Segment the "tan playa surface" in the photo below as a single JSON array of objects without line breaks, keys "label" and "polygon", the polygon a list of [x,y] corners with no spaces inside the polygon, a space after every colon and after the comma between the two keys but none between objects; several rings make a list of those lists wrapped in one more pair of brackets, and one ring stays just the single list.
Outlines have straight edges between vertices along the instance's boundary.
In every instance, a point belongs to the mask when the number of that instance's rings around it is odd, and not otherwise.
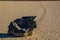
[{"label": "tan playa surface", "polygon": [[[60,2],[58,1],[49,1],[51,2],[47,1],[38,1],[40,2],[36,1],[35,2],[33,1],[30,2],[26,1],[28,2],[24,1],[23,2],[21,1],[17,2],[19,1],[10,1],[12,2],[9,1],[5,2],[7,1],[2,1],[4,2],[0,1],[0,33],[7,33],[8,29],[8,27],[9,23],[17,18],[19,18],[23,16],[27,16],[36,15],[37,17],[36,18],[37,24],[37,28],[35,29],[33,37],[25,37],[11,38],[0,38],[0,40],[60,40]],[[4,36],[4,35],[3,34],[3,36]]]}]

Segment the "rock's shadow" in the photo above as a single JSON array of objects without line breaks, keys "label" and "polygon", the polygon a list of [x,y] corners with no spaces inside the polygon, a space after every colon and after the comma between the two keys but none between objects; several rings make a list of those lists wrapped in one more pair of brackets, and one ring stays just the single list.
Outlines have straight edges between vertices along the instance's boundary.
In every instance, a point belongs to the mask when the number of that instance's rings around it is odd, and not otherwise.
[{"label": "rock's shadow", "polygon": [[0,38],[15,38],[15,36],[5,33],[0,33]]}]

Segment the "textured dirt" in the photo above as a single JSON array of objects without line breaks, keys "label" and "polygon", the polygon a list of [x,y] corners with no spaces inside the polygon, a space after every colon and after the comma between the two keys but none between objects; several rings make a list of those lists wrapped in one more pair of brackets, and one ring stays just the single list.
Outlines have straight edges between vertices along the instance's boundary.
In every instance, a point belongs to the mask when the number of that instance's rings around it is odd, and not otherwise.
[{"label": "textured dirt", "polygon": [[[0,1],[0,33],[6,33],[7,33],[8,29],[8,26],[10,22],[17,18],[19,18],[23,16],[37,15],[36,16],[38,17],[36,19],[37,23],[37,27],[34,31],[34,35],[30,37],[22,37],[12,38],[14,37],[10,38],[11,37],[7,38],[0,38],[0,40],[60,40],[60,2],[58,1],[49,1],[51,2],[47,1],[38,1],[40,2],[36,1],[38,2],[34,1],[36,2],[32,1],[30,2],[26,1],[28,2],[24,1],[23,2],[21,1],[17,2],[19,1],[10,1],[12,2],[8,1],[10,2],[6,1],[8,2],[4,1],[6,2],[2,1],[4,2]],[[0,34],[0,35],[1,35],[2,34]],[[3,36],[4,36],[4,35],[3,34]]]}]

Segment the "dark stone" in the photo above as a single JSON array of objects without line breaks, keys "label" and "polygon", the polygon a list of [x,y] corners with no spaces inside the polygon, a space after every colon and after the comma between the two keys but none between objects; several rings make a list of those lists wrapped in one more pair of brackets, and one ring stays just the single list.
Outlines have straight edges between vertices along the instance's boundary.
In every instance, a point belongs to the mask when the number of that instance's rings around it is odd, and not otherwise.
[{"label": "dark stone", "polygon": [[[24,35],[25,32],[26,32],[27,29],[30,29],[27,31],[32,32],[34,30],[34,28],[36,28],[36,21],[33,20],[36,18],[36,16],[24,16],[24,17],[17,19],[11,22],[8,28],[8,34],[11,34],[17,36],[14,34],[13,33],[20,33],[21,34]],[[19,30],[16,28],[16,25],[13,25],[13,22],[17,24],[18,27],[22,29]],[[24,31],[23,29],[25,29]],[[14,32],[12,33],[12,32]],[[19,36],[20,36],[20,35]]]}]

